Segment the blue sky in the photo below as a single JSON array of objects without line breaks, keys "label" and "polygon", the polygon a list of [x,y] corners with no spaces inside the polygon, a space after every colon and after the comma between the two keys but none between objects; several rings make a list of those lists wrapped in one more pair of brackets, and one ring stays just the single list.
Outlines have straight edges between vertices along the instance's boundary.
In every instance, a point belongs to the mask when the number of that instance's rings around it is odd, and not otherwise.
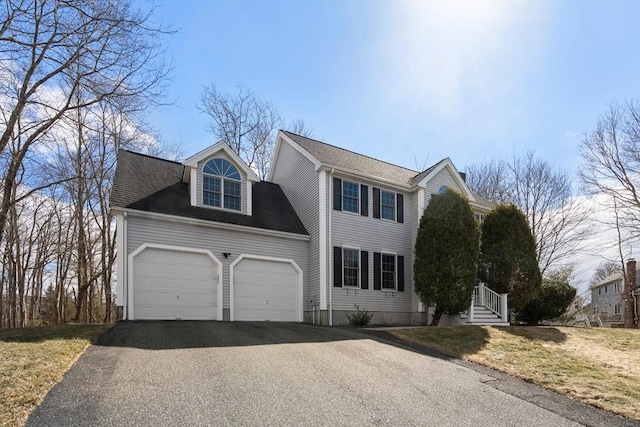
[{"label": "blue sky", "polygon": [[259,98],[272,102],[286,119],[301,119],[312,128],[317,139],[410,168],[436,162],[449,155],[461,171],[467,164],[493,157],[508,157],[529,147],[554,164],[572,171],[578,164],[580,134],[591,129],[610,102],[640,98],[640,1],[423,2],[359,1],[165,1],[158,6],[156,18],[179,32],[168,39],[167,54],[174,66],[174,80],[168,89],[168,99],[176,100],[175,105],[153,113],[149,119],[164,141],[181,143],[187,157],[216,141],[206,130],[207,118],[196,109],[204,85],[215,84],[221,92],[234,92],[238,83],[252,89]]}]

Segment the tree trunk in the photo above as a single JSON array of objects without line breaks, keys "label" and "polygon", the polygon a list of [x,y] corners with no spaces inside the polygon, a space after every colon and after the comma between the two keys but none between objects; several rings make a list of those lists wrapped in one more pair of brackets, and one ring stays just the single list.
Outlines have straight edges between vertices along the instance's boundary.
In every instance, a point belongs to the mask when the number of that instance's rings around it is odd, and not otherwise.
[{"label": "tree trunk", "polygon": [[433,318],[429,326],[438,326],[440,319],[443,313],[443,310],[437,306],[436,306]]}]

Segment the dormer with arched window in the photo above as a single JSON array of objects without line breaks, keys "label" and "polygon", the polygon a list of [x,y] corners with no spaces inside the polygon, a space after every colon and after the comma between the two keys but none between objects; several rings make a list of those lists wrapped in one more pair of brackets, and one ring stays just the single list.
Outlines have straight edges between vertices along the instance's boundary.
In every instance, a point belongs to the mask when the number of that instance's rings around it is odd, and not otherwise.
[{"label": "dormer with arched window", "polygon": [[227,144],[220,142],[187,159],[184,163],[185,169],[183,180],[190,185],[191,202],[193,206],[230,211],[252,216],[252,183],[259,181],[258,177]]}]

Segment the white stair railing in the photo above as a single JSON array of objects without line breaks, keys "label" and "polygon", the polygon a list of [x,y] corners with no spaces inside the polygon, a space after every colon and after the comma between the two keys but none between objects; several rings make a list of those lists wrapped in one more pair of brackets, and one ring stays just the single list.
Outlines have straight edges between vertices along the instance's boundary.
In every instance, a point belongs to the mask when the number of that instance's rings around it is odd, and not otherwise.
[{"label": "white stair railing", "polygon": [[469,322],[473,322],[473,311],[474,306],[484,306],[500,317],[503,322],[508,322],[507,311],[507,294],[499,294],[489,288],[483,283],[481,282],[474,288],[472,296],[471,306],[469,312]]}]

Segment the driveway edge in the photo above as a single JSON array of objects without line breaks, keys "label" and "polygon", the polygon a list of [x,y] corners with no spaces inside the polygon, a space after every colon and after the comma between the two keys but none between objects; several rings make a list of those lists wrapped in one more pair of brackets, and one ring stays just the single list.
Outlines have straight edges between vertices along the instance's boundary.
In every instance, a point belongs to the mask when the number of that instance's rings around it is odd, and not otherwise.
[{"label": "driveway edge", "polygon": [[499,371],[468,361],[456,358],[435,350],[418,345],[401,339],[384,330],[360,329],[362,333],[375,337],[383,342],[433,357],[445,360],[488,376],[494,379],[486,383],[496,389],[571,420],[586,426],[610,426],[635,427],[640,426],[640,422],[623,417],[574,399],[568,396],[561,394]]}]

